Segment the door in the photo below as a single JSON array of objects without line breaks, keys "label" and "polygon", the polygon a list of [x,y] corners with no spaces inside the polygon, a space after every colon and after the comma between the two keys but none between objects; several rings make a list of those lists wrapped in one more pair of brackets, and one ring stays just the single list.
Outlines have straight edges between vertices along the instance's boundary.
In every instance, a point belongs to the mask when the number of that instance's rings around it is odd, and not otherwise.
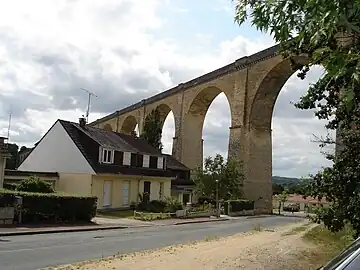
[{"label": "door", "polygon": [[129,181],[125,181],[123,184],[123,204],[124,206],[128,206],[129,204],[129,193],[130,185]]},{"label": "door", "polygon": [[103,206],[106,207],[110,206],[111,204],[111,188],[112,182],[110,181],[104,181],[103,192]]},{"label": "door", "polygon": [[188,193],[183,193],[183,204],[186,205],[189,201],[190,203],[190,194]]}]

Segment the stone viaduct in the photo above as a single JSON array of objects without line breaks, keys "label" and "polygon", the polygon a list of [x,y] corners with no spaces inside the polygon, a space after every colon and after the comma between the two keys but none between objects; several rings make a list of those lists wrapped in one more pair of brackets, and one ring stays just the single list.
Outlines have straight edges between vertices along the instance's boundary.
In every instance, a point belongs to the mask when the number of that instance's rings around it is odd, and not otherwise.
[{"label": "stone viaduct", "polygon": [[262,213],[272,212],[272,139],[271,124],[273,109],[278,95],[282,87],[291,75],[296,71],[291,63],[303,64],[307,62],[305,57],[298,57],[291,59],[284,59],[278,52],[278,46],[276,45],[252,55],[243,57],[228,65],[184,83],[106,116],[91,123],[88,125],[120,132],[131,133],[138,123],[140,134],[146,115],[156,108],[160,111],[164,121],[171,110],[175,120],[175,136],[173,140],[172,154],[180,161],[192,169],[201,165],[203,160],[203,146],[202,133],[205,116],[210,105],[217,95],[223,92],[226,96],[230,107],[231,115],[231,122],[228,149],[228,155],[239,159],[243,161],[245,173],[244,194],[246,198],[255,200],[257,212]]}]

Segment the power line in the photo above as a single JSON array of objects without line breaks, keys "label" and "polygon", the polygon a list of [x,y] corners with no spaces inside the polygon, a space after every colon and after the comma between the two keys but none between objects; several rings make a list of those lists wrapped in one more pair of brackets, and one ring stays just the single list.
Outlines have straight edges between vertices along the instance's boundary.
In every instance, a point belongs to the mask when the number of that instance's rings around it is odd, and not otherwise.
[{"label": "power line", "polygon": [[98,97],[97,95],[91,92],[86,89],[82,88],[79,88],[82,90],[88,93],[88,101],[86,113],[86,121],[88,124],[88,118],[90,110],[91,97],[93,96]]}]

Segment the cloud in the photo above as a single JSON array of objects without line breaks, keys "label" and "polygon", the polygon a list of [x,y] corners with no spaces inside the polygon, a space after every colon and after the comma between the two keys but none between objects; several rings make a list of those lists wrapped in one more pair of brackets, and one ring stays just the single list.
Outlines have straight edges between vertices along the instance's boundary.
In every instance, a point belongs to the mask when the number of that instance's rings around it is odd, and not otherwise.
[{"label": "cloud", "polygon": [[[61,0],[55,1],[39,0],[28,2],[15,0],[5,3],[0,11],[0,116],[0,133],[7,134],[8,114],[12,110],[11,141],[30,146],[40,139],[57,118],[61,118],[76,121],[85,111],[87,103],[87,95],[81,88],[94,92],[98,96],[92,99],[90,121],[100,117],[193,78],[215,69],[245,55],[252,54],[273,44],[272,40],[268,37],[249,39],[242,34],[215,44],[213,33],[191,33],[196,39],[187,41],[188,46],[180,46],[176,40],[158,36],[163,28],[171,20],[174,13],[183,13],[192,8],[191,6],[174,6],[173,1],[163,0],[148,0],[144,1],[126,0]],[[307,81],[300,83],[291,79],[284,87],[277,101],[273,121],[274,155],[274,173],[284,175],[301,175],[324,164],[324,160],[309,141],[310,130],[322,132],[321,125],[312,118],[312,113],[298,111],[288,102],[296,101],[301,94],[305,92]],[[203,138],[205,156],[221,153],[225,155],[227,151],[230,116],[228,104],[224,95],[220,94],[210,108],[205,121]],[[164,147],[167,152],[171,152],[172,138],[174,134],[173,119],[168,117],[164,129]],[[222,10],[229,11],[225,1],[219,1]],[[211,119],[217,118],[216,125]],[[311,150],[311,158],[306,152]]]}]

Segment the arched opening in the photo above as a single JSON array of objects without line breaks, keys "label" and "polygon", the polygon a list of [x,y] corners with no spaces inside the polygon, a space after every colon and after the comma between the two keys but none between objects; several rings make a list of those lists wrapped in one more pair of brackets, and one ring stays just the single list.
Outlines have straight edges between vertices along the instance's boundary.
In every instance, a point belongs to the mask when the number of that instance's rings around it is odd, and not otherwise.
[{"label": "arched opening", "polygon": [[205,117],[203,129],[203,158],[209,157],[209,156],[213,157],[217,154],[221,154],[225,158],[227,158],[228,152],[228,148],[229,128],[231,125],[231,113],[229,103],[224,93],[220,93],[213,101],[210,105],[207,113]]},{"label": "arched opening", "polygon": [[[229,110],[222,110],[226,102],[230,108],[228,100],[225,93],[220,89],[216,87],[209,87],[202,90],[193,100],[185,116],[184,127],[184,142],[182,146],[182,162],[191,169],[195,169],[203,165],[204,151],[204,140],[209,148],[206,149],[205,156],[214,155],[217,153],[225,154],[228,143],[228,139],[224,140],[222,136],[229,136],[229,128],[230,118],[226,115],[230,115]],[[207,117],[206,127],[204,128],[205,117],[206,117],[210,107],[211,104],[213,109],[209,112],[211,117]],[[212,104],[216,97],[216,103]],[[204,131],[207,132],[203,138]],[[224,147],[223,151],[219,150]],[[222,119],[225,115],[225,120]]]},{"label": "arched opening", "polygon": [[[304,111],[296,109],[290,102],[294,102],[298,101],[300,96],[304,94],[308,88],[309,84],[317,81],[322,74],[322,68],[312,68],[315,70],[308,74],[307,79],[303,81],[297,77],[292,67],[289,59],[285,59],[272,68],[260,84],[255,94],[252,104],[247,124],[248,128],[247,138],[248,142],[247,150],[249,154],[247,164],[248,177],[249,182],[245,188],[245,193],[249,199],[257,200],[261,198],[257,203],[259,209],[263,207],[264,211],[271,211],[272,205],[272,176],[274,175],[295,177],[308,176],[312,171],[308,169],[313,168],[314,155],[318,158],[322,158],[316,143],[311,143],[312,135],[318,133],[314,128],[315,126],[320,127],[324,124],[319,121],[311,111]],[[302,57],[297,57],[292,60],[300,64],[306,63],[306,58]],[[291,96],[293,90],[298,92],[295,95]],[[278,100],[280,92],[282,97]],[[273,141],[274,143],[274,153],[273,150]],[[277,108],[274,107],[277,102]]]},{"label": "arched opening", "polygon": [[137,123],[138,125],[136,118],[134,116],[130,115],[128,116],[127,116],[123,122],[123,123],[120,130],[121,133],[131,134],[135,129],[136,131]]},{"label": "arched opening", "polygon": [[[299,79],[296,73],[292,74],[283,86],[275,102],[273,111],[271,124],[272,130],[272,172],[274,176],[281,176],[297,178],[306,177],[310,174],[313,174],[320,170],[324,165],[330,165],[330,163],[321,152],[319,147],[319,143],[315,141],[317,137],[326,137],[327,131],[324,126],[327,122],[318,119],[314,115],[314,110],[300,110],[294,107],[293,103],[299,101],[300,97],[305,94],[310,84],[314,83],[320,78],[325,70],[320,66],[313,66],[310,70],[304,80]],[[331,134],[334,138],[335,134]]]},{"label": "arched opening", "polygon": [[161,141],[163,146],[163,150],[162,152],[166,154],[173,154],[173,142],[175,135],[175,122],[174,115],[171,109],[168,105],[164,104],[160,104],[157,108],[160,114],[160,118],[162,123],[163,123],[162,130],[162,134]]},{"label": "arched opening", "polygon": [[104,126],[104,130],[109,131],[113,131],[113,130],[110,124],[105,124]]}]

